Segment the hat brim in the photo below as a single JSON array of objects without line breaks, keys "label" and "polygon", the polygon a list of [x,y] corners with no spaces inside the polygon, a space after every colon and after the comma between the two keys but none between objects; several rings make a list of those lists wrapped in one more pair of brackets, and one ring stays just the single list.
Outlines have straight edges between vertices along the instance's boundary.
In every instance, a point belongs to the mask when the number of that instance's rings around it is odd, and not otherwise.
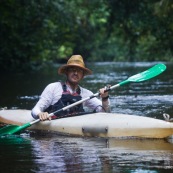
[{"label": "hat brim", "polygon": [[77,67],[83,70],[84,72],[84,76],[89,75],[93,74],[92,73],[92,71],[87,68],[82,67],[78,65],[65,65],[61,66],[58,70],[58,74],[66,74],[68,68],[71,67]]}]

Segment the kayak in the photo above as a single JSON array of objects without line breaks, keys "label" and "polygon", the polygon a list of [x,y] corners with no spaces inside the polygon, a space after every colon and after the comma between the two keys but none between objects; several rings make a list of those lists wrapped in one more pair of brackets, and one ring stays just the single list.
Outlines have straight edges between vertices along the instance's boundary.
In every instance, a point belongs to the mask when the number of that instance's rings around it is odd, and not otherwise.
[{"label": "kayak", "polygon": [[[89,114],[64,118],[41,122],[34,124],[27,129],[29,130],[39,130],[50,133],[54,133],[66,135],[77,136],[86,136],[110,138],[115,137],[128,137],[151,138],[167,138],[173,134],[173,123],[158,119],[153,118],[134,115],[123,114],[113,113],[93,113]],[[17,125],[22,125],[29,122],[34,121],[33,117],[31,115],[31,110],[23,110],[20,109],[16,110],[0,110],[0,123],[10,124]]]}]

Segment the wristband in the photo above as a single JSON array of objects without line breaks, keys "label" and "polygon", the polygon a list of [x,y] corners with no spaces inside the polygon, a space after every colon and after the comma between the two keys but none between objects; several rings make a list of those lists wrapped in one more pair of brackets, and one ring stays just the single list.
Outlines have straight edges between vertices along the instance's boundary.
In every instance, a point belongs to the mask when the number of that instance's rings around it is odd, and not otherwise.
[{"label": "wristband", "polygon": [[102,101],[107,101],[109,97],[109,95],[107,96],[102,98]]}]

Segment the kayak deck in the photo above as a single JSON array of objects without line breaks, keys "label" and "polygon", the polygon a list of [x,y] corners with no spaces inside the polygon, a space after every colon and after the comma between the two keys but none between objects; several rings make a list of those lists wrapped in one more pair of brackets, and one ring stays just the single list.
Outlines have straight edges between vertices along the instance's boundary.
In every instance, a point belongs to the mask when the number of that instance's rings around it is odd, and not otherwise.
[{"label": "kayak deck", "polygon": [[[93,114],[89,114],[73,117],[58,119],[50,121],[46,121],[35,124],[28,128],[32,130],[41,130],[47,132],[76,136],[86,136],[103,137],[107,138],[112,137],[128,137],[151,138],[164,138],[168,137],[173,134],[173,123],[167,122],[166,121],[152,118],[139,116],[135,115],[131,115],[112,113],[95,113]],[[30,122],[34,120],[31,115],[31,110],[0,110],[0,122],[2,123],[18,125],[22,125],[26,123]]]}]

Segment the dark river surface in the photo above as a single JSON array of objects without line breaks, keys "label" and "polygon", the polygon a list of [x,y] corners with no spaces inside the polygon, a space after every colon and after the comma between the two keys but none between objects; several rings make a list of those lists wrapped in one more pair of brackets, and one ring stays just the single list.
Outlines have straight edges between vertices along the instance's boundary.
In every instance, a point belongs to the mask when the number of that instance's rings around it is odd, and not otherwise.
[{"label": "dark river surface", "polygon": [[[173,172],[173,139],[122,139],[110,138],[112,139],[81,137],[72,137],[60,136],[53,134],[45,134],[31,133],[27,132],[17,136],[0,137],[0,172],[19,172],[58,173],[98,173],[119,173],[123,172],[132,173],[164,173]],[[131,83],[115,89],[110,92],[110,96],[112,112],[118,113],[133,114],[141,116],[145,116],[163,119],[163,113],[167,113],[173,116],[173,63],[163,63],[167,66],[167,70],[160,75],[147,81],[138,83]],[[31,109],[38,100],[39,96],[47,84],[60,80],[64,80],[66,78],[57,75],[57,69],[59,66],[58,64],[53,66],[48,66],[38,72],[30,72],[23,74],[18,73],[14,74],[0,74],[0,108],[17,109]],[[81,85],[96,93],[98,89],[108,84],[114,85],[125,80],[131,76],[144,71],[161,62],[118,63],[106,62],[104,63],[99,63],[87,64],[88,68],[93,70],[94,74],[85,78],[82,82]]]}]

